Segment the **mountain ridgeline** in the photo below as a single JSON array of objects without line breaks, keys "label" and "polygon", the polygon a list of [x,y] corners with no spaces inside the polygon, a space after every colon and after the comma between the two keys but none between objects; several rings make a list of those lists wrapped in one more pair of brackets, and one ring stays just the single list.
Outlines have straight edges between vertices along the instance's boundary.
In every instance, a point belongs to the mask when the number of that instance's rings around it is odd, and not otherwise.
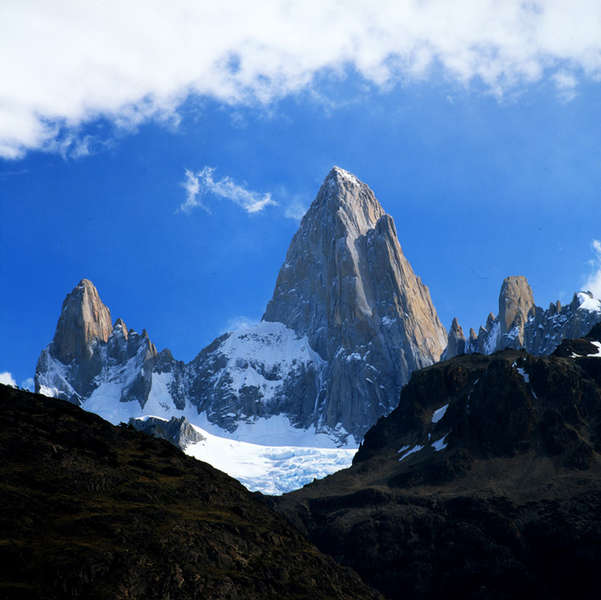
[{"label": "mountain ridgeline", "polygon": [[448,359],[458,355],[474,353],[490,354],[506,348],[523,348],[533,355],[547,355],[552,353],[564,339],[575,339],[586,335],[595,324],[601,321],[601,301],[588,292],[580,292],[575,294],[571,303],[563,307],[559,301],[550,304],[547,310],[535,305],[533,291],[524,276],[509,276],[503,282],[499,297],[498,315],[489,314],[485,326],[481,326],[477,335],[471,328],[467,340],[457,319],[453,320],[448,336],[448,343],[442,359]]},{"label": "mountain ridgeline", "polygon": [[72,401],[117,423],[144,414],[186,417],[192,422],[208,422],[233,433],[240,423],[278,415],[286,416],[292,426],[329,434],[336,444],[358,442],[373,423],[396,407],[400,390],[413,371],[438,361],[446,345],[446,331],[439,320],[428,291],[403,254],[392,217],[387,215],[369,187],[348,172],[336,167],[327,176],[292,241],[261,323],[223,334],[204,349],[188,364],[175,360],[168,349],[158,352],[146,333],[129,330],[120,318],[111,327],[111,316],[91,281],[83,279],[65,299],[53,341],[41,353],[35,375],[36,391]]},{"label": "mountain ridgeline", "polygon": [[491,313],[477,335],[472,329],[467,340],[456,318],[447,334],[438,317],[427,289],[403,254],[392,217],[386,214],[370,188],[350,173],[337,167],[331,169],[293,239],[261,322],[220,335],[188,364],[176,360],[168,349],[159,353],[146,332],[130,330],[120,318],[112,326],[110,313],[91,281],[83,279],[64,301],[53,341],[40,354],[35,375],[36,391],[70,400],[116,423],[149,414],[168,419],[186,417],[192,424],[216,426],[225,435],[235,435],[241,423],[253,425],[258,419],[279,418],[278,426],[325,433],[332,444],[353,446],[360,441],[370,426],[397,406],[400,390],[413,372],[440,360],[467,353],[489,354],[505,348],[523,348],[535,355],[548,355],[566,338],[579,338],[601,319],[601,302],[586,291],[576,294],[569,305],[552,304],[546,311],[535,305],[532,291],[525,277],[507,277],[502,284],[497,317]]}]

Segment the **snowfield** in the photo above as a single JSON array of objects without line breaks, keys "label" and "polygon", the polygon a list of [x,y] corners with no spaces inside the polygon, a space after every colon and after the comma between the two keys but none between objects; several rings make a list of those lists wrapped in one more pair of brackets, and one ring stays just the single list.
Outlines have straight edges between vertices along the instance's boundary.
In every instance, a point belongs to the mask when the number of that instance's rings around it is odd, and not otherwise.
[{"label": "snowfield", "polygon": [[[215,353],[223,354],[227,360],[227,365],[215,376],[215,383],[227,387],[237,396],[243,387],[256,387],[261,390],[262,401],[268,403],[280,393],[285,379],[289,376],[313,365],[318,370],[323,367],[324,362],[315,351],[314,353],[305,335],[301,337],[281,323],[262,321],[249,325],[243,326],[232,332],[219,346]],[[224,374],[232,381],[222,382]]]}]

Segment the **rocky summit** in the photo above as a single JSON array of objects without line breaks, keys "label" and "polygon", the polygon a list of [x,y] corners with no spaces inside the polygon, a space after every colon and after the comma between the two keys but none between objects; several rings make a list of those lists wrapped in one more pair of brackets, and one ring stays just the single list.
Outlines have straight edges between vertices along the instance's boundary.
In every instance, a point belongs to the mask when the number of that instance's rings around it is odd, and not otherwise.
[{"label": "rocky summit", "polygon": [[563,342],[552,356],[533,356],[522,350],[504,350],[491,356],[469,353],[415,372],[401,394],[399,406],[367,433],[351,467],[273,501],[319,548],[353,569],[390,599],[489,598],[556,599],[597,596],[601,551],[601,325],[584,338]]},{"label": "rocky summit", "polygon": [[83,280],[65,300],[54,339],[41,354],[36,370],[36,391],[73,401],[116,423],[146,414],[169,418],[186,416],[190,422],[203,426],[209,423],[232,435],[240,424],[283,415],[291,427],[327,434],[332,443],[354,445],[377,419],[395,408],[400,390],[413,371],[438,361],[446,343],[446,332],[439,320],[428,291],[403,254],[392,217],[388,216],[368,186],[337,166],[327,176],[292,241],[277,280],[274,293],[261,322],[222,335],[205,348],[188,365],[174,359],[168,349],[158,353],[146,334],[129,330],[121,320],[110,326],[110,314],[90,281]]},{"label": "rocky summit", "polygon": [[310,345],[324,362],[316,405],[320,422],[331,428],[340,423],[349,431],[361,434],[381,416],[390,412],[397,405],[398,393],[412,371],[437,362],[444,348],[446,333],[438,318],[427,288],[415,274],[401,249],[393,219],[386,214],[369,187],[344,170],[335,167],[328,176],[293,239],[278,277],[274,294],[266,309],[263,320],[283,323],[298,334],[306,337]]},{"label": "rocky summit", "polygon": [[132,402],[144,403],[147,399],[152,385],[152,370],[157,358],[157,351],[145,330],[141,334],[129,329],[120,318],[112,326],[110,310],[103,303],[93,283],[84,278],[64,300],[53,341],[41,352],[36,368],[35,379],[35,390],[47,395],[66,399],[79,405],[86,401],[103,382],[114,386],[116,400],[123,403]]},{"label": "rocky summit", "polygon": [[586,291],[576,293],[569,305],[562,307],[560,302],[551,303],[547,310],[535,305],[532,289],[524,276],[509,276],[503,282],[499,297],[498,313],[496,317],[490,313],[484,326],[480,327],[478,334],[472,329],[467,340],[459,323],[454,319],[448,335],[447,346],[442,358],[447,359],[466,353],[478,353],[489,354],[507,348],[523,348],[533,355],[550,355],[564,339],[578,338],[586,334],[592,326],[601,321],[601,300]]}]

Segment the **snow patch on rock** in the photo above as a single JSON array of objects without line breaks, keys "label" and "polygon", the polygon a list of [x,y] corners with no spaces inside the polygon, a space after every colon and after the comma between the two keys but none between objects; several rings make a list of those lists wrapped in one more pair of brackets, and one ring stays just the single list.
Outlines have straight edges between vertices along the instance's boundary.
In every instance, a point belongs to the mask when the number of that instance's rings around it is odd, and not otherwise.
[{"label": "snow patch on rock", "polygon": [[448,403],[442,407],[434,411],[432,418],[432,423],[438,423],[444,416],[448,407]]}]

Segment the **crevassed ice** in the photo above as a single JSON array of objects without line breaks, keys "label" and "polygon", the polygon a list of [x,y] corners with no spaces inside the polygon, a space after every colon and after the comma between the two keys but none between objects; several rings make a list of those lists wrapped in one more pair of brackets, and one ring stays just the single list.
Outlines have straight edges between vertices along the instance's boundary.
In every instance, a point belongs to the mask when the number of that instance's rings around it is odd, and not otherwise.
[{"label": "crevassed ice", "polygon": [[266,494],[282,494],[299,488],[315,479],[319,479],[351,465],[356,449],[324,448],[289,446],[268,446],[232,440],[213,435],[199,427],[195,427],[205,439],[188,445],[184,450],[186,454],[204,461],[236,478],[251,491],[259,491]]}]

